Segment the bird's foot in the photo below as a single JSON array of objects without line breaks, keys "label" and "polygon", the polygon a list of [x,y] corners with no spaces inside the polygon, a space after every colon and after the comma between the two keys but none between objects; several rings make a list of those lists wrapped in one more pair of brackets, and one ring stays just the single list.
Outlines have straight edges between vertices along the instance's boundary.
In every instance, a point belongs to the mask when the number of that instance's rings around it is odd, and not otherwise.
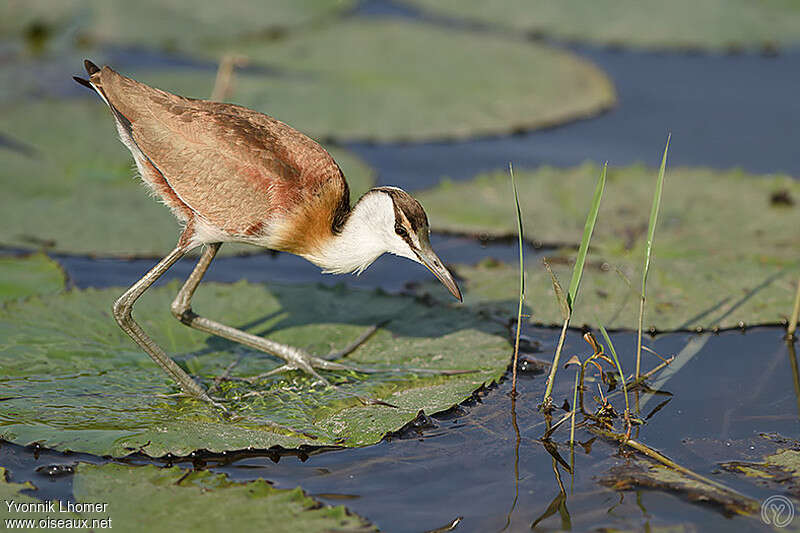
[{"label": "bird's foot", "polygon": [[208,403],[214,407],[219,409],[225,413],[229,412],[227,408],[221,403],[227,400],[223,398],[218,398],[210,395],[210,391],[200,396],[195,395],[181,391],[176,393],[168,394],[158,394],[155,396],[162,398],[188,398],[201,401]]},{"label": "bird's foot", "polygon": [[347,371],[368,374],[391,373],[414,373],[434,375],[456,375],[472,373],[477,370],[449,370],[427,369],[407,367],[383,368],[366,367],[358,365],[352,365],[335,362],[324,358],[308,355],[307,363],[310,370],[302,366],[298,366],[287,363],[268,372],[246,378],[242,378],[251,383],[254,383],[261,379],[285,372],[296,370],[302,370],[318,379],[314,384],[330,385],[329,381],[317,373],[315,369],[331,371]]},{"label": "bird's foot", "polygon": [[365,374],[392,373],[417,373],[433,375],[456,375],[475,372],[475,370],[447,370],[425,369],[405,367],[393,368],[377,368],[346,364],[338,361],[353,352],[365,342],[381,327],[387,323],[385,322],[370,327],[362,333],[359,337],[342,349],[333,351],[322,357],[315,356],[295,347],[281,345],[281,352],[277,354],[284,360],[285,364],[265,373],[247,377],[222,378],[222,380],[229,380],[242,381],[252,384],[269,377],[286,372],[300,370],[315,378],[314,386],[336,387],[330,381],[321,375],[317,370],[330,371],[347,371]]}]

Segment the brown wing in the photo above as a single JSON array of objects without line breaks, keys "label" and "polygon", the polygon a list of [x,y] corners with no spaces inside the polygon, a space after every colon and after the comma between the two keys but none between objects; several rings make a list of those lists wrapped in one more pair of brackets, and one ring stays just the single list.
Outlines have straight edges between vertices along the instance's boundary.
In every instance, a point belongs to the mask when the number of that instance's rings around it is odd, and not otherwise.
[{"label": "brown wing", "polygon": [[349,206],[349,194],[346,182],[334,160],[320,145],[287,125],[268,116],[239,106],[185,98],[144,85],[105,67],[92,76],[92,82],[101,89],[111,105],[124,117],[133,140],[183,203],[217,227],[231,235],[250,236],[269,229],[269,225],[304,225],[297,217],[309,217],[308,204],[316,204],[326,212],[313,211],[313,217],[321,219],[307,222],[314,226],[327,222],[329,229],[336,224],[337,210]]}]

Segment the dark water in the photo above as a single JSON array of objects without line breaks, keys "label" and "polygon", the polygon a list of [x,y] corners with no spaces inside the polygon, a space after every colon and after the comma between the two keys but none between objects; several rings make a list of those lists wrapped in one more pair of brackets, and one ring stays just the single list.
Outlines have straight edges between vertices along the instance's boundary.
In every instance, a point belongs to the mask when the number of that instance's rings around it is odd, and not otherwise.
[{"label": "dark water", "polygon": [[449,143],[414,144],[399,146],[356,144],[349,147],[379,170],[381,183],[399,185],[414,190],[430,187],[446,175],[454,179],[467,179],[479,172],[506,169],[510,161],[518,168],[546,165],[573,166],[588,160],[605,161],[617,166],[640,162],[655,166],[659,164],[668,132],[672,132],[670,166],[705,166],[722,169],[740,167],[755,173],[785,173],[800,177],[800,160],[797,156],[796,140],[800,118],[800,52],[792,52],[768,59],[754,54],[730,55],[685,55],[603,50],[573,47],[574,51],[592,61],[608,73],[616,85],[619,101],[617,107],[599,117],[545,130],[513,136]]},{"label": "dark water", "polygon": [[[188,468],[196,466],[222,472],[241,482],[265,477],[279,487],[291,488],[299,485],[324,503],[342,504],[388,531],[415,532],[438,528],[461,516],[458,531],[501,531],[510,520],[510,531],[527,530],[560,492],[552,458],[540,440],[545,428],[537,406],[543,392],[543,374],[520,374],[519,395],[512,407],[509,378],[458,408],[432,418],[428,426],[370,447],[283,456],[272,453],[246,453],[174,462]],[[798,436],[798,403],[789,351],[779,328],[760,328],[743,333],[731,331],[705,337],[688,334],[662,334],[648,344],[663,356],[678,354],[689,342],[706,341],[698,353],[662,386],[672,397],[641,429],[637,439],[659,450],[677,462],[759,501],[777,492],[718,469],[721,460],[755,460],[765,441],[758,433],[778,433],[785,436]],[[597,438],[588,454],[581,446],[576,450],[574,479],[563,465],[557,466],[566,494],[566,505],[573,530],[612,528],[631,529],[693,523],[705,531],[766,529],[758,517],[727,517],[719,507],[689,503],[683,495],[651,490],[613,491],[597,482],[613,466],[626,463],[617,445]],[[52,478],[34,469],[44,465],[102,461],[94,457],[32,450],[9,444],[0,446],[0,463],[9,467],[13,481],[33,480],[40,498],[71,496],[70,475]],[[636,335],[621,333],[612,336],[625,368],[632,368]],[[540,342],[541,353],[531,357],[549,358],[557,335],[553,329],[531,329],[526,335]],[[563,371],[554,395],[558,404],[571,396],[572,371]],[[564,426],[551,437],[560,456],[569,463],[568,428]],[[576,332],[568,336],[565,353],[588,354],[587,346]],[[642,396],[640,403],[643,417],[668,396]],[[540,522],[537,530],[558,530],[564,526],[558,513]],[[593,435],[579,429],[576,440],[587,442]],[[612,401],[621,410],[625,403],[618,394]],[[650,355],[644,368],[652,367],[659,361]],[[130,463],[148,462],[145,458],[131,458]]]},{"label": "dark water", "polygon": [[[617,86],[619,106],[602,116],[542,131],[470,141],[398,145],[353,144],[349,146],[378,170],[379,181],[413,190],[431,186],[445,176],[464,180],[481,171],[546,164],[567,167],[591,158],[619,165],[640,161],[656,165],[668,131],[673,132],[670,164],[726,168],[738,166],[754,172],[784,172],[800,176],[796,142],[800,113],[800,51],[790,51],[771,58],[752,53],[735,55],[632,52],[567,46],[605,70]],[[433,417],[431,427],[361,449],[289,454],[230,454],[225,458],[204,458],[205,466],[241,481],[263,477],[286,489],[299,485],[323,502],[344,505],[386,530],[415,532],[441,527],[462,516],[456,531],[527,531],[559,492],[552,456],[542,446],[543,418],[536,408],[543,391],[543,375],[522,375],[513,410],[508,379],[457,410]],[[686,466],[760,501],[778,491],[718,470],[720,460],[755,460],[763,442],[758,433],[775,432],[791,438],[800,436],[794,367],[781,329],[767,328],[702,336],[679,333],[660,335],[649,344],[664,356],[678,353],[691,343],[700,350],[662,386],[674,395],[641,429],[637,438]],[[588,453],[577,449],[574,480],[563,466],[556,467],[567,494],[566,504],[572,530],[611,528],[634,530],[689,523],[688,530],[759,530],[765,528],[757,516],[728,518],[715,506],[690,503],[679,494],[650,490],[613,491],[597,481],[613,466],[625,462],[616,444],[597,439]],[[360,277],[322,276],[314,266],[290,255],[217,258],[208,274],[208,280],[342,283],[398,291],[408,282],[430,279],[427,271],[400,258],[383,257]],[[36,468],[106,459],[0,444],[0,464],[8,468],[12,481],[33,481],[41,499],[72,497],[71,475],[49,476]],[[155,262],[58,256],[76,287],[124,286],[133,282]],[[433,244],[445,262],[473,263],[488,255],[514,263],[517,252],[513,245],[498,243],[484,245],[466,238],[435,236]],[[210,64],[183,64],[179,58],[154,57],[138,51],[110,51],[119,67],[145,63],[213,68]],[[624,368],[632,369],[635,340],[631,332],[612,335]],[[532,329],[525,333],[541,346],[541,359],[550,359],[557,336],[556,330]],[[417,14],[386,2],[366,2],[357,13],[408,16]],[[557,405],[571,395],[572,371],[560,371],[556,392]],[[565,354],[588,354],[587,346],[576,333],[569,333]],[[568,430],[560,429],[553,437],[559,454],[569,461]],[[569,525],[557,514],[542,521],[536,530],[560,530]],[[185,259],[172,269],[165,279],[185,278],[193,264]],[[668,397],[643,395],[639,402],[645,415]],[[80,94],[65,72],[65,90]],[[577,438],[585,443],[592,436],[582,431]],[[622,399],[616,395],[613,403],[621,409]],[[645,369],[657,363],[651,356]],[[189,460],[177,463],[191,468]]]},{"label": "dark water", "polygon": [[510,161],[518,168],[543,165],[572,166],[588,160],[605,161],[617,166],[640,162],[655,166],[659,163],[668,132],[672,132],[670,166],[696,165],[723,169],[738,167],[757,173],[781,172],[800,177],[800,158],[796,157],[796,143],[800,113],[800,52],[786,53],[772,59],[752,54],[732,55],[680,55],[570,48],[599,66],[611,76],[618,90],[619,106],[601,116],[550,129],[513,136],[452,143],[439,143],[392,146],[358,144],[349,146],[380,171],[381,182],[416,189],[428,188],[446,175],[454,179],[467,179],[479,172],[506,169]]},{"label": "dark water", "polygon": [[[432,280],[430,272],[422,266],[396,256],[384,255],[359,276],[352,275],[338,276],[322,274],[319,268],[299,257],[289,254],[260,253],[255,255],[235,257],[219,257],[215,259],[204,279],[220,282],[233,282],[244,279],[253,282],[278,282],[285,283],[302,282],[320,283],[331,285],[343,283],[356,288],[373,288],[380,287],[389,292],[399,292],[409,283]],[[99,259],[77,256],[54,256],[66,269],[72,282],[80,287],[130,286],[158,261],[154,259]],[[507,262],[518,262],[518,247],[502,242],[488,242],[481,244],[474,239],[433,234],[431,238],[432,245],[444,263],[460,263],[473,264],[488,256]],[[193,269],[196,259],[185,258],[172,267],[157,283],[162,284],[174,279],[184,280]],[[536,258],[531,251],[531,261]]]},{"label": "dark water", "polygon": [[[455,179],[466,179],[480,172],[507,169],[509,161],[519,168],[544,165],[573,166],[588,160],[605,161],[618,166],[641,162],[654,166],[659,164],[668,131],[672,132],[670,166],[694,165],[723,169],[738,167],[756,173],[785,173],[800,177],[800,158],[796,157],[796,142],[800,117],[800,50],[788,50],[772,57],[753,52],[735,54],[673,53],[602,49],[594,47],[547,43],[567,49],[598,65],[613,81],[619,98],[616,108],[598,117],[543,130],[508,136],[468,141],[399,145],[352,144],[351,148],[379,170],[381,182],[416,190],[429,187],[445,176]],[[414,10],[388,1],[367,1],[359,11],[365,15],[419,17]],[[451,23],[434,17],[428,21],[437,24]],[[482,28],[475,31],[504,31]]]}]

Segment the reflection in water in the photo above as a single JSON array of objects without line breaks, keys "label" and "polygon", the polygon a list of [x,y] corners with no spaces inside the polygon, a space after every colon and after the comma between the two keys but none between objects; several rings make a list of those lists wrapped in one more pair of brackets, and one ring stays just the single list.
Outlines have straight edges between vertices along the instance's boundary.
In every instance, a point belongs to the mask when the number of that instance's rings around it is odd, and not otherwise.
[{"label": "reflection in water", "polygon": [[[215,260],[204,279],[217,282],[235,282],[245,279],[254,283],[321,283],[327,285],[345,284],[354,288],[371,289],[379,287],[389,292],[403,291],[408,283],[428,282],[433,278],[427,268],[411,263],[406,259],[386,254],[381,257],[359,276],[335,276],[321,273],[319,268],[300,257],[284,253],[259,253],[253,255],[237,257],[220,257]],[[129,286],[154,264],[153,259],[107,259],[99,260],[76,256],[55,256],[65,268],[72,283],[79,288],[102,288],[116,286]],[[472,264],[488,256],[514,265],[518,260],[517,246],[503,241],[491,241],[478,246],[471,238],[443,235],[434,233],[431,237],[431,242],[445,264],[465,263]],[[193,268],[197,259],[185,258],[177,263],[157,282],[156,287],[175,279],[184,281]],[[532,260],[536,261],[543,250],[538,250]]]},{"label": "reflection in water", "polygon": [[642,511],[642,515],[645,519],[643,526],[644,530],[649,533],[650,529],[649,515],[643,503],[642,495],[642,491],[636,491],[636,503],[637,507]]},{"label": "reflection in water", "polygon": [[559,469],[559,464],[564,462],[562,458],[559,462],[560,457],[555,449],[545,448],[551,453],[552,469],[554,473],[559,491],[542,514],[534,520],[530,527],[534,529],[544,520],[558,512],[561,518],[561,530],[572,530],[571,518],[566,505],[567,497]]},{"label": "reflection in water", "polygon": [[[501,531],[506,531],[511,524],[512,516],[517,504],[519,496],[519,452],[521,437],[519,427],[517,422],[516,405],[516,390],[512,388],[511,395],[511,420],[515,435],[514,456],[514,496],[510,510],[509,510],[505,524]],[[512,386],[514,386],[512,381]],[[516,376],[516,368],[515,373]]]},{"label": "reflection in water", "polygon": [[794,340],[792,337],[787,337],[787,349],[792,372],[794,389],[797,402],[798,412],[798,418],[800,418],[800,374],[798,371],[798,364],[796,356]]}]

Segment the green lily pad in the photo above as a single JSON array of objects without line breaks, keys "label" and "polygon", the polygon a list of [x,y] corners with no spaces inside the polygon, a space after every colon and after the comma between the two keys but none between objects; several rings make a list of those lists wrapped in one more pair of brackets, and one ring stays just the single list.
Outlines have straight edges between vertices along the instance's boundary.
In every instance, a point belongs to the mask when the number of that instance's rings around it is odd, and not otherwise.
[{"label": "green lily pad", "polygon": [[[747,263],[728,263],[711,257],[691,259],[677,259],[659,256],[651,267],[647,288],[647,301],[644,326],[662,331],[725,328],[781,323],[791,312],[800,266],[797,262],[783,266],[754,261]],[[636,260],[590,253],[571,322],[577,326],[585,324],[596,327],[600,323],[612,329],[636,329],[638,325],[639,300],[637,284],[641,278],[641,266]],[[477,265],[456,265],[452,268],[462,281],[465,305],[508,318],[516,315],[519,278],[518,266],[488,261]],[[554,295],[549,275],[541,263],[526,264],[526,292],[524,313],[532,323],[539,325],[555,325],[562,322],[561,313]],[[569,281],[575,252],[563,250],[549,256],[552,268],[562,282]],[[441,303],[449,303],[445,297],[440,296],[434,283],[425,283],[417,289],[420,293],[430,290]]]},{"label": "green lily pad", "polygon": [[[112,118],[100,99],[90,100],[46,101],[6,107],[0,114],[0,132],[30,148],[31,153],[0,146],[0,185],[5,195],[4,208],[0,213],[0,244],[26,248],[46,248],[58,252],[112,256],[163,256],[175,247],[179,233],[179,225],[168,209],[153,199],[135,176],[135,168],[129,152],[118,140]],[[354,200],[374,183],[374,173],[365,163],[349,152],[337,148],[330,150],[348,178]],[[244,245],[222,248],[225,253],[255,252],[261,249]]]},{"label": "green lily pad", "polygon": [[476,0],[403,0],[430,13],[475,22],[486,23],[564,40],[648,48],[717,49],[762,46],[792,46],[800,43],[800,5],[791,0],[705,0],[698,2],[683,0],[668,2],[645,0],[632,4],[610,0],[562,0],[557,2],[520,0],[507,0],[501,3]]},{"label": "green lily pad", "polygon": [[766,484],[775,488],[784,488],[796,496],[800,496],[800,452],[796,449],[779,449],[775,453],[767,455],[759,462],[752,462],[736,461],[719,464],[725,470],[742,474],[762,484]]},{"label": "green lily pad", "polygon": [[[498,134],[559,124],[599,113],[615,104],[615,92],[611,81],[600,69],[567,51],[485,34],[395,20],[352,19],[308,32],[293,34],[283,40],[250,42],[220,48],[208,57],[216,59],[218,52],[234,52],[248,57],[251,64],[273,69],[273,73],[244,73],[237,75],[232,100],[276,117],[313,136],[340,140],[413,141]],[[132,73],[142,81],[179,94],[191,95],[200,87],[209,87],[214,74],[196,71],[193,76],[173,70]]]},{"label": "green lily pad", "polygon": [[127,530],[143,530],[157,532],[188,531],[219,531],[221,524],[233,531],[309,532],[350,531],[356,532],[377,531],[366,520],[347,511],[344,506],[329,507],[321,505],[303,493],[300,488],[289,490],[276,489],[263,479],[245,483],[230,482],[225,475],[202,471],[186,471],[177,467],[161,468],[152,465],[130,466],[111,463],[103,465],[79,464],[73,482],[73,492],[77,502],[108,504],[106,515],[112,518],[111,527]]},{"label": "green lily pad", "polygon": [[10,256],[0,257],[0,303],[33,295],[39,295],[56,293],[64,288],[66,280],[65,274],[57,263],[43,254],[33,254],[25,257],[14,257]]},{"label": "green lily pad", "polygon": [[[15,502],[22,504],[38,502],[40,501],[33,497],[23,493],[22,490],[34,490],[37,488],[29,482],[21,483],[12,483],[7,480],[7,471],[4,467],[0,467],[0,499],[7,501],[13,500]],[[0,509],[0,518],[43,518],[45,513],[38,514],[29,517],[27,512],[22,516],[16,517],[9,513],[7,505],[3,505]]]},{"label": "green lily pad", "polygon": [[355,6],[355,0],[272,0],[267,4],[254,0],[238,0],[222,3],[208,1],[196,2],[185,0],[127,2],[123,0],[9,0],[0,7],[0,35],[23,35],[35,45],[57,37],[63,33],[72,36],[75,43],[83,44],[92,43],[191,50],[198,46],[228,41],[247,37],[266,36],[284,31],[288,28],[317,21],[343,12]]},{"label": "green lily pad", "polygon": [[[778,323],[790,313],[800,264],[797,252],[800,209],[794,202],[800,198],[800,184],[786,176],[749,176],[742,172],[684,168],[667,171],[647,290],[648,298],[645,323],[660,329],[728,328],[744,324]],[[610,171],[572,323],[597,325],[598,320],[610,328],[637,328],[639,291],[650,201],[657,172],[638,166]],[[532,172],[516,171],[526,235],[537,241],[557,245],[578,244],[599,167],[589,164],[566,170],[545,168]],[[488,236],[509,236],[516,231],[513,199],[508,175],[497,173],[458,183],[446,182],[435,189],[418,195],[437,229]],[[517,266],[488,263],[473,267],[457,266],[456,271],[464,279],[465,303],[495,308],[509,316],[515,314],[518,279]],[[533,323],[560,324],[561,316],[548,275],[540,263],[527,267],[526,300]],[[562,282],[569,279],[576,250],[562,247],[550,255],[551,264]]]},{"label": "green lily pad", "polygon": [[[466,399],[483,384],[499,379],[508,364],[510,350],[505,330],[463,309],[430,308],[409,298],[335,288],[262,286],[242,282],[234,285],[205,284],[199,290],[194,307],[198,313],[322,355],[353,342],[369,325],[390,321],[347,359],[352,364],[382,368],[461,369],[475,372],[449,376],[417,373],[327,374],[340,388],[314,388],[311,378],[294,372],[248,384],[225,380],[216,394],[225,399],[232,414],[227,416],[204,402],[163,397],[177,388],[115,324],[109,309],[122,289],[75,291],[56,296],[11,303],[0,309],[0,382],[5,398],[0,416],[0,437],[19,444],[38,442],[50,448],[120,456],[139,450],[154,457],[170,453],[184,455],[199,448],[214,451],[277,446],[324,445],[359,446],[378,442],[386,433],[403,427],[422,410],[434,414]],[[145,330],[170,354],[208,387],[235,360],[232,377],[250,377],[278,367],[278,359],[193,330],[174,320],[168,307],[179,286],[173,284],[147,292],[133,313]],[[396,406],[364,405],[359,397],[381,400]]]},{"label": "green lily pad", "polygon": [[711,484],[660,464],[638,459],[630,459],[624,464],[612,467],[608,473],[600,479],[600,483],[615,490],[626,490],[646,488],[681,494],[691,501],[714,505],[719,507],[729,514],[752,514],[758,512],[760,502],[723,487]]},{"label": "green lily pad", "polygon": [[[13,529],[8,520],[18,520],[16,527],[20,529],[33,529],[38,525],[40,529],[46,529],[42,526],[50,524],[49,528],[55,528],[59,524],[47,521],[54,520],[62,520],[60,528],[70,527],[64,524],[68,521],[71,527],[77,528],[82,524],[81,519],[87,519],[91,522],[92,514],[77,513],[67,507],[66,503],[62,504],[57,500],[43,501],[21,491],[38,490],[29,480],[24,483],[15,483],[7,481],[7,469],[0,467],[0,500],[3,500],[3,505],[0,509],[0,517],[6,529]],[[40,520],[46,521],[40,524]]]},{"label": "green lily pad", "polygon": [[[722,171],[685,167],[667,169],[656,238],[656,254],[663,243],[679,241],[690,251],[752,255],[768,254],[790,256],[797,254],[794,246],[800,243],[795,229],[800,225],[800,183],[785,175],[751,175],[739,170]],[[515,169],[518,185],[526,238],[547,245],[577,245],[580,241],[586,216],[600,168],[591,162],[564,170],[546,166],[532,172]],[[469,181],[445,181],[432,190],[418,193],[436,227],[441,230],[501,237],[516,236],[516,222],[509,175],[506,171],[481,175]],[[658,170],[637,165],[621,168],[609,168],[606,188],[591,246],[626,250],[641,245],[646,238],[647,222]]]},{"label": "green lily pad", "polygon": [[798,504],[797,500],[800,495],[800,443],[793,439],[784,438],[776,434],[762,434],[764,441],[755,441],[756,446],[761,447],[765,445],[771,448],[771,452],[764,455],[761,461],[732,461],[720,463],[720,467],[726,471],[738,474],[743,478],[756,484],[767,487],[775,492],[764,500],[761,507],[761,516],[766,524],[776,526],[776,529],[785,527],[792,523],[794,512]]}]

